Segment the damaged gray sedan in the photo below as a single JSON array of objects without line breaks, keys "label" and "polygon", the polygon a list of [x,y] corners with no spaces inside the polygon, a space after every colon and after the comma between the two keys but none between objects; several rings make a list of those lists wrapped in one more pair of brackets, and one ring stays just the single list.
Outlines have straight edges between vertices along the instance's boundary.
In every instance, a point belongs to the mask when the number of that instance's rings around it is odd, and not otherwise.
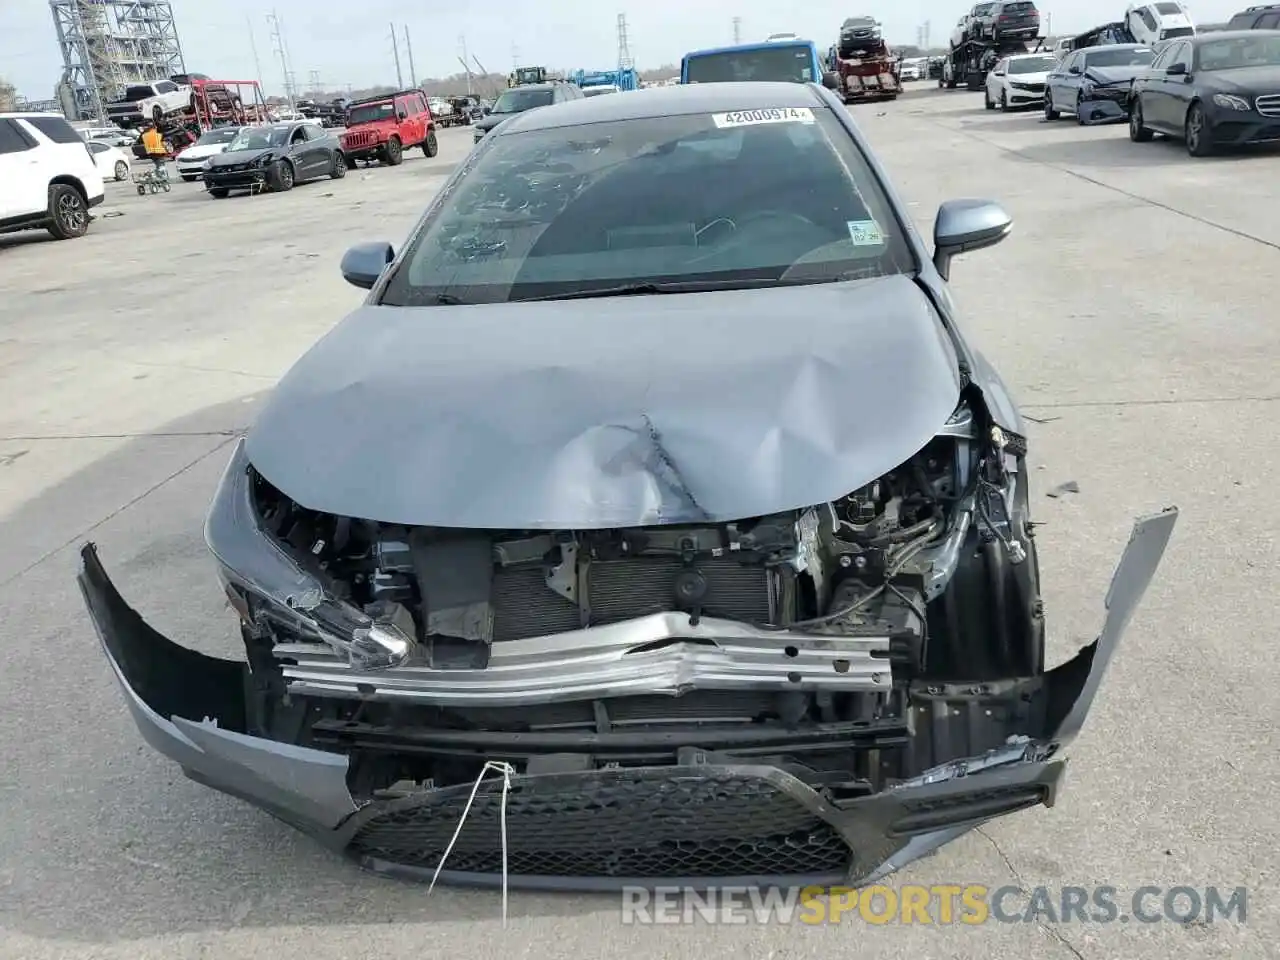
[{"label": "damaged gray sedan", "polygon": [[1173,509],[1139,521],[1119,562],[1099,638],[1064,665],[1046,671],[1039,564],[1029,511],[1025,427],[999,378],[961,333],[946,284],[952,256],[1002,241],[1012,222],[997,204],[962,199],[941,206],[929,251],[842,105],[816,85],[752,83],[687,86],[579,101],[516,116],[484,140],[440,192],[398,255],[386,244],[353,248],[342,271],[370,295],[286,374],[228,466],[207,517],[206,536],[245,641],[244,661],[213,659],[160,636],[119,595],[90,543],[79,581],[106,653],[144,738],[196,780],[253,803],[375,870],[453,882],[572,889],[661,884],[844,883],[879,877],[994,817],[1054,802],[1063,774],[1062,746],[1079,731],[1122,633],[1155,571],[1177,516]]}]

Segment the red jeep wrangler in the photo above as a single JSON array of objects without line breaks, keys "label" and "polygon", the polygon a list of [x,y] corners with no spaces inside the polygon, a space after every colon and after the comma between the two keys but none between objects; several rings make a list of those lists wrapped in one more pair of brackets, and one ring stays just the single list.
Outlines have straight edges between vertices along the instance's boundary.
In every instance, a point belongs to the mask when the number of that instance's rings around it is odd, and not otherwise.
[{"label": "red jeep wrangler", "polygon": [[424,94],[416,88],[350,102],[348,106],[345,131],[341,138],[341,145],[348,162],[376,159],[388,165],[397,165],[402,162],[404,150],[421,146],[426,157],[435,157],[438,152],[435,124]]}]

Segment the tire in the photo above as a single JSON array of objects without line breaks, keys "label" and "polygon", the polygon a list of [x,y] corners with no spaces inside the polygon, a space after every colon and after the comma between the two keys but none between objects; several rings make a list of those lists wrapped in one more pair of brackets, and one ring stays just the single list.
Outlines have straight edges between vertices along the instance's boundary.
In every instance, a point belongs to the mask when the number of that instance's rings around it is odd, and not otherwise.
[{"label": "tire", "polygon": [[136,187],[137,195],[144,196],[146,192],[145,186],[140,185]]},{"label": "tire", "polygon": [[73,239],[83,236],[87,231],[89,223],[89,210],[86,200],[76,188],[66,184],[56,183],[50,185],[48,192],[48,232],[57,240]]},{"label": "tire", "polygon": [[130,167],[128,163],[124,161],[117,161],[114,168],[114,176],[116,181],[121,182],[129,178]]},{"label": "tire", "polygon": [[1076,95],[1074,112],[1078,125],[1087,125],[1085,120],[1081,112],[1081,103],[1079,94]]},{"label": "tire", "polygon": [[384,149],[384,161],[386,165],[393,166],[403,163],[403,144],[397,136],[392,136],[388,141]]},{"label": "tire", "polygon": [[229,194],[229,190],[226,188],[211,188],[208,192],[211,197],[215,199],[225,199]]},{"label": "tire", "polygon": [[430,131],[426,139],[423,144],[423,149],[424,155],[428,158],[434,158],[439,152],[437,137],[435,131]]},{"label": "tire", "polygon": [[1055,121],[1059,119],[1060,114],[1054,106],[1051,92],[1046,88],[1044,108],[1044,117],[1045,121]]},{"label": "tire", "polygon": [[1129,128],[1129,136],[1131,141],[1137,143],[1150,142],[1153,138],[1153,131],[1145,126],[1140,99],[1135,97],[1130,107]]},{"label": "tire", "polygon": [[158,126],[163,118],[164,114],[162,109],[158,103],[152,107],[152,119]]},{"label": "tire", "polygon": [[988,89],[984,88],[984,108],[989,111],[995,109],[995,104],[991,99],[990,94]]},{"label": "tire", "polygon": [[334,153],[330,174],[331,179],[340,179],[346,176],[347,169],[347,163],[344,155],[341,150],[335,150]]},{"label": "tire", "polygon": [[1201,158],[1213,155],[1214,147],[1210,137],[1204,112],[1199,102],[1193,102],[1188,110],[1184,123],[1184,140],[1189,154],[1193,157]]},{"label": "tire", "polygon": [[1002,91],[999,106],[1000,110],[1005,113],[1010,112],[1011,108],[1009,104],[1006,92]]},{"label": "tire", "polygon": [[286,192],[292,189],[295,184],[295,175],[292,166],[286,161],[276,161],[268,175],[268,182],[273,192]]}]

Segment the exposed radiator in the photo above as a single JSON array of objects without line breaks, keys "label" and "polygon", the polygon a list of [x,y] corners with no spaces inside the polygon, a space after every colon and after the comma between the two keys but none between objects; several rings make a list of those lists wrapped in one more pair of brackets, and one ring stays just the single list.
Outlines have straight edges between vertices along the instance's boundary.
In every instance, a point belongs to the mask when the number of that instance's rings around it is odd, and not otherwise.
[{"label": "exposed radiator", "polygon": [[[675,579],[686,566],[676,557],[644,557],[614,561],[592,561],[587,567],[584,607],[590,610],[590,625],[612,623],[678,608],[675,602]],[[539,565],[497,572],[493,583],[494,640],[498,642],[578,629],[583,625],[580,607],[547,587],[544,571]],[[705,614],[758,623],[770,620],[769,575],[763,566],[743,565],[732,557],[701,559],[694,566],[706,580]]]}]

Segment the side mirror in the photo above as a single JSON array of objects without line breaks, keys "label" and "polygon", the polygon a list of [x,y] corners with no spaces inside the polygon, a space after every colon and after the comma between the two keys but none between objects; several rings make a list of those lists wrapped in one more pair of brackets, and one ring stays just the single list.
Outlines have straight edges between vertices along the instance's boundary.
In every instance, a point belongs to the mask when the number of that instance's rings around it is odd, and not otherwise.
[{"label": "side mirror", "polygon": [[940,206],[935,220],[933,264],[942,278],[949,281],[951,260],[956,255],[992,246],[1002,241],[1011,231],[1012,219],[1002,206],[992,201],[977,199],[960,199],[945,202]]},{"label": "side mirror", "polygon": [[394,251],[391,244],[383,242],[359,244],[348,249],[342,258],[340,267],[344,280],[354,286],[364,289],[371,289],[394,258]]},{"label": "side mirror", "polygon": [[826,89],[833,90],[838,90],[840,85],[839,75],[832,71],[825,71],[822,77],[822,84]]},{"label": "side mirror", "polygon": [[1077,65],[1073,65],[1067,69],[1070,75],[1081,75],[1083,71],[1081,67]]},{"label": "side mirror", "polygon": [[1179,62],[1171,65],[1166,69],[1166,74],[1172,76],[1187,75],[1187,65],[1183,62]]},{"label": "side mirror", "polygon": [[482,107],[482,114],[485,116],[489,116],[492,111],[491,107]]}]

